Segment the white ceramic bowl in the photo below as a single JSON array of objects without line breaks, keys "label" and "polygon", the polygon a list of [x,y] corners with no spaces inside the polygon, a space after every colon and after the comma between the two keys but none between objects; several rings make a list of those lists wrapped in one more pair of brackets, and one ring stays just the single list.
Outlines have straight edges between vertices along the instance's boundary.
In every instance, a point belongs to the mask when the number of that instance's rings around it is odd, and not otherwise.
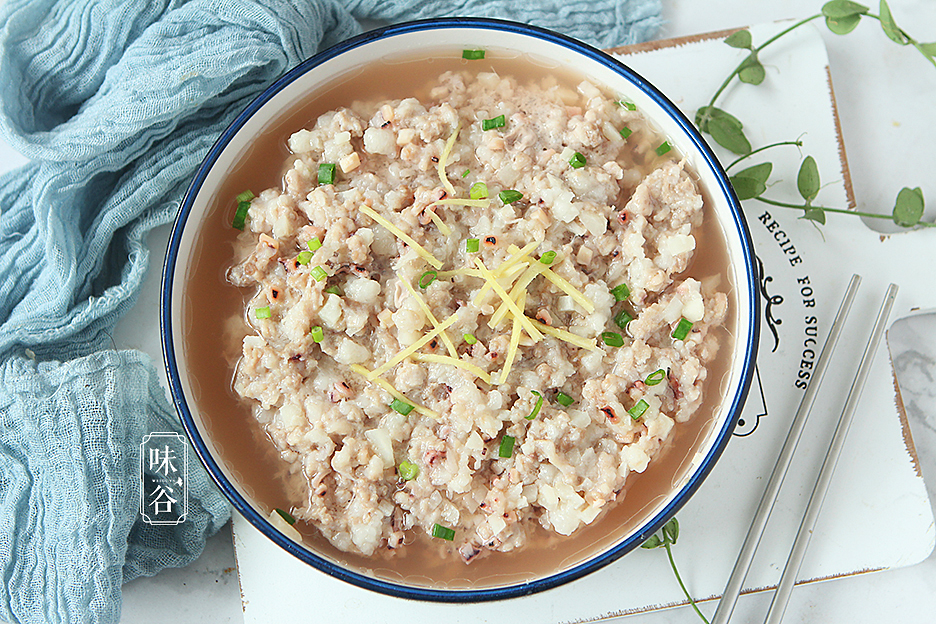
[{"label": "white ceramic bowl", "polygon": [[[370,32],[334,47],[299,65],[263,92],[218,139],[195,176],[175,223],[164,268],[161,316],[163,347],[174,399],[193,447],[210,474],[237,510],[270,539],[300,559],[328,573],[359,586],[402,597],[449,602],[497,599],[532,593],[575,579],[611,562],[635,548],[671,518],[699,486],[727,445],[743,405],[752,376],[758,331],[758,302],[752,249],[745,221],[724,171],[692,124],[653,86],[615,59],[585,44],[551,32],[521,24],[484,19],[441,19],[398,25]],[[235,466],[223,459],[218,435],[213,434],[197,397],[204,393],[229,391],[229,371],[227,388],[218,388],[218,375],[209,380],[202,365],[196,366],[183,341],[187,332],[202,331],[192,319],[211,313],[188,303],[186,281],[202,251],[212,209],[227,174],[248,152],[252,139],[280,122],[285,112],[358,67],[426,48],[512,50],[570,69],[634,102],[691,164],[707,199],[706,219],[717,219],[727,241],[729,259],[728,280],[733,286],[731,328],[734,341],[728,369],[721,382],[722,401],[678,442],[656,477],[641,475],[646,492],[629,493],[600,523],[600,538],[592,531],[589,544],[531,576],[499,576],[482,570],[474,580],[406,578],[370,567],[367,561],[353,561],[320,545],[295,542],[268,523],[269,508],[244,476],[254,468],[242,459]],[[392,80],[393,63],[387,65],[387,80]],[[523,556],[548,557],[545,553],[527,553]],[[499,553],[484,560],[498,561]]]}]

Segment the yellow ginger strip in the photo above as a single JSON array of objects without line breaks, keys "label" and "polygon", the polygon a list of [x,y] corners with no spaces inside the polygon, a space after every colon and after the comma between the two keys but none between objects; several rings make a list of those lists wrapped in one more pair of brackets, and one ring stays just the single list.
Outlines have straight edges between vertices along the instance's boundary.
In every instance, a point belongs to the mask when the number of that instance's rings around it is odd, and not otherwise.
[{"label": "yellow ginger strip", "polygon": [[[527,256],[538,247],[540,243],[534,241],[520,249],[513,245],[508,248],[508,252],[513,254],[503,262],[493,271],[493,275],[498,279],[507,274],[508,271],[520,262],[532,260]],[[480,290],[473,302],[475,306],[479,306],[490,288],[489,284],[485,283]]]},{"label": "yellow ginger strip", "polygon": [[453,314],[438,326],[388,361],[369,373],[368,379],[373,380],[381,375],[409,356],[445,330],[457,320],[457,314]]},{"label": "yellow ginger strip", "polygon": [[529,319],[533,324],[547,334],[576,346],[587,349],[591,351],[599,351],[598,347],[591,341],[585,338],[564,330],[546,325],[534,319]]},{"label": "yellow ginger strip", "polygon": [[478,269],[465,268],[451,270],[438,272],[438,278],[443,279],[460,275],[465,275],[479,278],[483,277]]},{"label": "yellow ginger strip", "polygon": [[480,258],[475,258],[475,263],[482,272],[482,276],[507,305],[509,310],[514,316],[518,318],[523,328],[534,342],[540,341],[543,337],[542,333],[537,330],[530,320],[509,296],[505,289],[497,282],[495,278],[483,263]]},{"label": "yellow ginger strip", "polygon": [[[416,411],[437,420],[441,420],[441,416],[436,412],[413,401],[394,388],[390,383],[383,379],[377,378],[369,381],[388,392],[392,396],[413,406]],[[364,367],[357,364],[350,365],[351,370],[366,378],[372,373]]]},{"label": "yellow ginger strip", "polygon": [[490,204],[490,199],[477,199],[477,200],[466,198],[445,198],[433,202],[428,206],[441,205],[460,205],[476,207],[486,207]]},{"label": "yellow ginger strip", "polygon": [[[527,288],[534,278],[542,272],[546,266],[539,262],[532,262],[527,270],[520,278],[511,290],[509,295],[513,300],[518,302],[518,307],[524,309],[518,298],[522,293],[525,297]],[[507,312],[506,305],[502,303],[492,316],[488,323],[489,327],[494,328],[502,321]]]},{"label": "yellow ginger strip", "polygon": [[409,236],[401,230],[368,206],[362,204],[359,209],[407,244],[419,255],[435,268],[440,269],[443,264],[430,253]]},{"label": "yellow ginger strip", "polygon": [[[519,342],[521,334],[519,317],[514,317],[510,341],[505,363],[498,377],[498,384],[505,384],[519,347]],[[525,304],[526,292],[522,290],[519,295],[518,305],[522,310]]]},{"label": "yellow ginger strip", "polygon": [[461,359],[456,356],[452,357],[442,355],[432,354],[417,353],[413,355],[413,359],[420,362],[445,364],[464,369],[491,385],[492,382],[491,375],[476,365]]},{"label": "yellow ginger strip", "polygon": [[460,129],[460,122],[447,140],[437,165],[437,169],[440,180],[450,196],[454,197],[456,190],[447,177],[446,168],[447,163]]},{"label": "yellow ginger strip", "polygon": [[[397,277],[404,285],[417,302],[435,329],[438,329],[440,324],[431,311],[428,305],[423,298],[415,290],[407,280],[397,273]],[[441,331],[440,336],[451,356],[457,358],[458,356],[455,346],[451,340],[444,331]]]},{"label": "yellow ginger strip", "polygon": [[430,217],[433,222],[444,236],[451,236],[452,231],[441,219],[435,212],[430,209],[426,210],[428,211]]},{"label": "yellow ginger strip", "polygon": [[543,276],[562,290],[573,299],[590,314],[595,311],[595,304],[587,297],[581,293],[573,286],[563,278],[558,276],[554,270],[548,268],[543,270]]}]

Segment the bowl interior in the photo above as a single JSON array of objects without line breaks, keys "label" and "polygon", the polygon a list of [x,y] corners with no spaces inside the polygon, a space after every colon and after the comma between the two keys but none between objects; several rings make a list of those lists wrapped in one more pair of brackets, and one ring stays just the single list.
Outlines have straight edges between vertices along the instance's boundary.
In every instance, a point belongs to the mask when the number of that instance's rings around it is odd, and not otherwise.
[{"label": "bowl interior", "polygon": [[[488,20],[439,20],[392,27],[373,32],[336,47],[301,65],[267,90],[233,123],[210,152],[188,192],[172,235],[164,274],[162,316],[164,348],[173,394],[196,452],[235,507],[279,545],[320,569],[365,587],[403,596],[435,600],[468,600],[506,597],[543,589],[585,574],[633,549],[677,511],[710,470],[730,436],[745,397],[752,372],[757,321],[752,255],[744,221],[724,175],[707,146],[676,108],[643,79],[621,65],[582,44],[526,26]],[[224,282],[224,270],[232,260],[231,246],[237,232],[230,227],[231,198],[245,188],[261,189],[279,185],[287,135],[348,99],[405,93],[411,79],[406,70],[414,55],[441,71],[467,63],[459,57],[464,48],[485,48],[492,63],[534,67],[543,72],[574,72],[635,103],[685,157],[696,174],[706,201],[706,218],[691,272],[721,276],[723,288],[729,289],[730,313],[723,332],[723,351],[707,382],[705,403],[693,419],[676,427],[670,442],[644,473],[628,478],[625,497],[595,522],[566,539],[543,535],[521,552],[495,554],[467,565],[429,560],[373,560],[343,553],[310,532],[301,545],[279,534],[265,519],[272,507],[290,507],[282,483],[293,477],[283,473],[274,450],[232,391],[229,362],[239,354],[238,323],[224,323],[217,311],[243,309],[246,296]]]}]

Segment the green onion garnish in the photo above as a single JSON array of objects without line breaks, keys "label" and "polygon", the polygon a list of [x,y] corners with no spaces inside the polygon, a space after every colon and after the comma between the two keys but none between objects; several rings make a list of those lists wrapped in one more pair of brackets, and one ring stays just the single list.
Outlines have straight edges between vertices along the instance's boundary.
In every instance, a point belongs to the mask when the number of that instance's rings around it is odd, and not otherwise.
[{"label": "green onion garnish", "polygon": [[332,285],[325,288],[324,293],[328,294],[332,294],[342,296],[343,294],[342,290],[336,285]]},{"label": "green onion garnish", "polygon": [[390,405],[393,410],[405,416],[409,414],[415,407],[411,404],[398,398],[394,398]]},{"label": "green onion garnish", "polygon": [[645,384],[649,386],[653,386],[657,385],[663,381],[666,377],[666,371],[661,368],[654,372],[649,375],[644,381]]},{"label": "green onion garnish", "polygon": [[632,133],[631,129],[625,126],[620,130],[620,134],[623,139],[627,139]]},{"label": "green onion garnish", "polygon": [[671,147],[667,141],[662,142],[655,150],[657,154],[661,156],[665,154],[670,151]]},{"label": "green onion garnish", "polygon": [[627,324],[635,319],[626,310],[622,310],[614,317],[614,321],[622,330],[626,329]]},{"label": "green onion garnish", "polygon": [[461,177],[464,178],[465,178],[470,174],[470,170],[466,169],[463,173]]},{"label": "green onion garnish", "polygon": [[501,441],[498,452],[498,456],[501,458],[511,458],[515,442],[515,438],[509,435],[504,435]]},{"label": "green onion garnish", "polygon": [[536,418],[541,409],[544,399],[542,394],[534,390],[533,389],[532,394],[536,395],[538,398],[532,411],[529,415],[525,417],[528,420],[532,420]]},{"label": "green onion garnish", "polygon": [[504,204],[511,204],[523,198],[523,194],[520,192],[512,189],[508,189],[500,192],[498,196]]},{"label": "green onion garnish", "polygon": [[485,58],[485,50],[481,49],[464,49],[462,53],[462,58],[468,60],[480,60]]},{"label": "green onion garnish", "polygon": [[561,406],[568,407],[575,402],[572,397],[560,391],[556,395],[555,399]]},{"label": "green onion garnish", "polygon": [[628,410],[628,414],[635,420],[639,419],[646,411],[649,407],[649,404],[645,400],[641,399],[632,407]]},{"label": "green onion garnish", "polygon": [[421,275],[417,283],[419,287],[424,290],[435,281],[438,275],[437,271],[433,270],[428,270]]},{"label": "green onion garnish", "polygon": [[318,172],[318,184],[334,184],[336,164],[332,163],[323,163],[319,165]]},{"label": "green onion garnish", "polygon": [[463,338],[466,343],[470,345],[474,345],[478,342],[477,338],[472,334],[468,333],[464,333],[466,334],[463,334]]},{"label": "green onion garnish", "polygon": [[307,245],[310,251],[314,252],[315,251],[322,247],[322,243],[318,237],[314,237],[308,241]]},{"label": "green onion garnish", "polygon": [[569,161],[572,168],[580,168],[586,166],[586,157],[579,152],[575,152]]},{"label": "green onion garnish", "polygon": [[310,335],[315,343],[321,343],[324,337],[324,332],[322,326],[315,326],[310,329]]},{"label": "green onion garnish", "polygon": [[297,263],[301,265],[306,265],[310,262],[313,255],[311,251],[303,251],[298,254],[296,259]]},{"label": "green onion garnish", "polygon": [[482,120],[482,130],[485,131],[498,128],[504,127],[506,122],[504,114],[503,114],[496,117],[489,119]]},{"label": "green onion garnish", "polygon": [[620,347],[624,345],[624,341],[623,337],[619,334],[614,332],[602,332],[601,337],[603,341],[607,346],[616,347]]},{"label": "green onion garnish", "polygon": [[551,250],[543,253],[539,259],[539,263],[540,262],[545,265],[550,265],[555,259],[557,255],[557,252]]},{"label": "green onion garnish", "polygon": [[296,519],[292,515],[285,511],[279,508],[275,508],[274,511],[285,521],[290,525],[295,525]]},{"label": "green onion garnish", "polygon": [[271,318],[272,314],[269,306],[263,306],[265,307],[255,308],[255,317],[258,319],[266,319]]},{"label": "green onion garnish", "polygon": [[320,282],[328,277],[326,270],[320,266],[314,266],[310,271],[310,273],[315,280]]},{"label": "green onion garnish", "polygon": [[433,525],[431,533],[432,537],[437,538],[443,539],[449,541],[454,541],[455,532],[453,529],[437,524]]},{"label": "green onion garnish", "polygon": [[635,111],[637,107],[634,103],[627,101],[621,100],[616,103],[630,111]]},{"label": "green onion garnish", "polygon": [[682,317],[671,335],[674,339],[682,341],[687,337],[693,326],[693,323]]},{"label": "green onion garnish", "polygon": [[630,295],[630,291],[627,285],[623,283],[613,288],[610,292],[614,297],[616,301],[623,301],[627,299]]},{"label": "green onion garnish", "polygon": [[242,202],[249,202],[256,197],[255,196],[252,191],[248,189],[242,192],[236,196],[235,201],[239,203]]},{"label": "green onion garnish", "polygon": [[485,199],[489,197],[489,192],[487,186],[484,182],[479,182],[474,183],[470,188],[469,195],[472,200]]},{"label": "green onion garnish", "polygon": [[403,460],[399,465],[397,469],[399,477],[406,481],[414,480],[419,474],[419,469],[416,464],[407,460]]},{"label": "green onion garnish", "polygon": [[237,208],[232,221],[232,226],[237,229],[242,230],[245,228],[246,219],[250,205],[250,201],[238,201]]},{"label": "green onion garnish", "polygon": [[466,240],[466,251],[469,253],[475,253],[479,251],[480,247],[480,240],[477,238],[470,238]]}]

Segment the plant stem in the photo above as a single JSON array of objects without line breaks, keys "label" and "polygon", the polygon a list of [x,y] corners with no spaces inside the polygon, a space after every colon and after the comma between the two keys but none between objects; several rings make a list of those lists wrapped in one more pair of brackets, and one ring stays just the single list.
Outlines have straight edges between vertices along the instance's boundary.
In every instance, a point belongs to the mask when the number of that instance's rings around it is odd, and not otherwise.
[{"label": "plant stem", "polygon": [[669,561],[679,585],[691,605],[698,615],[706,624],[710,624],[706,617],[702,613],[699,609],[696,603],[687,590],[682,580],[677,568],[672,554],[670,541],[665,540],[664,545]]},{"label": "plant stem", "polygon": [[[919,51],[924,57],[936,67],[936,59],[930,56],[920,47],[920,43],[912,37],[905,31],[901,28],[897,27],[900,32],[907,40],[907,44],[911,45]],[[862,15],[868,17],[881,21],[880,16],[869,13],[866,13]]]},{"label": "plant stem", "polygon": [[[801,210],[805,211],[810,208],[820,209],[826,212],[838,213],[880,219],[893,220],[892,216],[883,214],[844,209],[819,206],[807,206],[788,203],[761,197],[755,197],[754,199],[770,205]],[[917,225],[928,227],[936,227],[936,223],[932,223],[920,221]]]},{"label": "plant stem", "polygon": [[785,141],[768,144],[739,157],[731,163],[725,168],[726,172],[734,166],[746,159],[758,153],[774,147],[777,147],[787,145],[795,145],[800,147],[804,144],[799,140],[794,141]]}]

